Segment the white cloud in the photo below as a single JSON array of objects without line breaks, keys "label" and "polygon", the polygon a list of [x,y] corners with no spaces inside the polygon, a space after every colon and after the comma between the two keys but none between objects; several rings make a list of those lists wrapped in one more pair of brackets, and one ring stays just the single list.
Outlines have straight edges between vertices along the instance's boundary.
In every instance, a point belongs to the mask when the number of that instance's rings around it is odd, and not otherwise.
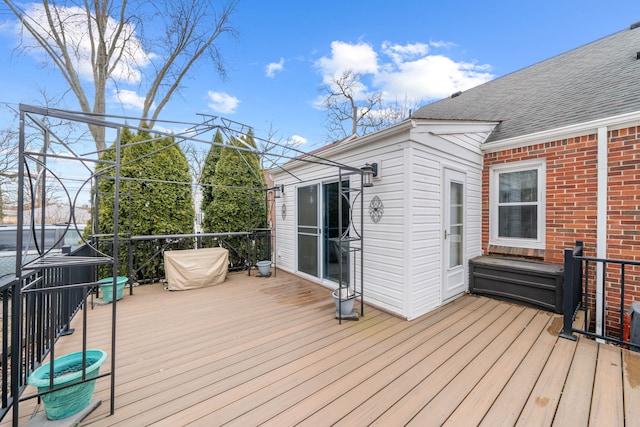
[{"label": "white cloud", "polygon": [[[134,26],[126,23],[116,41],[112,38],[116,36],[117,24],[115,20],[108,18],[106,25],[106,35],[107,43],[119,46],[125,45],[121,56],[112,73],[112,78],[118,81],[130,84],[138,84],[142,78],[141,69],[149,65],[154,57],[153,54],[145,52],[139,40],[136,36]],[[79,7],[65,7],[52,5],[59,17],[56,23],[63,22],[65,42],[72,57],[73,65],[82,79],[93,81],[93,72],[91,64],[91,39],[88,34],[86,11]],[[45,9],[41,3],[30,3],[24,14],[32,19],[35,28],[40,28],[42,37],[49,41],[50,45],[56,46],[49,34]],[[14,37],[23,39],[23,45],[27,47],[26,51],[33,55],[39,60],[47,60],[45,54],[31,35],[22,29],[20,22],[16,21],[12,29]],[[94,26],[93,33],[97,35],[97,30]],[[95,19],[92,19],[92,25],[95,25]]]},{"label": "white cloud", "polygon": [[280,58],[280,61],[276,63],[273,62],[268,64],[265,68],[265,75],[270,78],[274,77],[276,72],[278,71],[282,71],[284,67],[284,58]]},{"label": "white cloud", "polygon": [[334,78],[340,76],[345,70],[351,70],[357,74],[374,74],[378,72],[378,55],[371,45],[363,43],[351,44],[340,41],[332,41],[331,46],[332,53],[331,57],[322,57],[316,63],[322,74],[324,83],[330,83]]},{"label": "white cloud", "polygon": [[489,65],[470,62],[458,62],[446,56],[431,52],[435,48],[452,48],[455,44],[443,41],[420,43],[397,44],[386,41],[381,45],[378,53],[372,45],[361,42],[354,44],[334,40],[331,44],[331,56],[319,58],[315,64],[325,84],[329,84],[347,69],[357,73],[360,85],[356,88],[358,98],[366,93],[381,92],[383,96],[383,101],[394,102],[401,100],[408,100],[420,103],[442,98],[458,91],[463,91],[492,79],[491,69]]},{"label": "white cloud", "polygon": [[309,141],[307,139],[301,136],[297,135],[292,135],[286,142],[293,145],[300,146],[305,144]]},{"label": "white cloud", "polygon": [[394,63],[400,64],[404,61],[424,56],[429,52],[429,44],[417,43],[404,45],[392,44],[386,40],[382,45],[382,50],[387,56],[391,57]]},{"label": "white cloud", "polygon": [[456,46],[456,44],[452,42],[442,41],[430,41],[430,45],[435,48],[452,48]]},{"label": "white cloud", "polygon": [[[121,103],[124,108],[142,111],[144,107],[144,97],[140,96],[135,92],[130,90],[121,89],[119,90],[113,90],[113,96],[114,100]],[[155,105],[152,107],[155,108]]]},{"label": "white cloud", "polygon": [[439,55],[429,55],[416,60],[402,63],[396,67],[388,69],[374,76],[375,86],[381,88],[386,95],[402,98],[406,95],[419,100],[427,100],[440,99],[458,91],[463,91],[483,83],[493,78],[486,66],[478,66],[472,63],[457,62],[445,56]]},{"label": "white cloud", "polygon": [[217,112],[226,114],[235,113],[240,101],[239,99],[226,93],[212,91],[208,91],[208,96],[209,100],[208,107],[214,111]]}]

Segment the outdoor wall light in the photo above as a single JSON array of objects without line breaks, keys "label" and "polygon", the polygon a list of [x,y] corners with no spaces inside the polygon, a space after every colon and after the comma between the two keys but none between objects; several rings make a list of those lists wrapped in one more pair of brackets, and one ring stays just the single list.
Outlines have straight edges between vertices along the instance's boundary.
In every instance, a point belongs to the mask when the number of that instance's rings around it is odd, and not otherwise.
[{"label": "outdoor wall light", "polygon": [[361,167],[363,180],[363,187],[373,187],[373,178],[377,176],[378,172],[378,166],[376,162],[371,164],[367,163],[365,166]]},{"label": "outdoor wall light", "polygon": [[284,184],[280,184],[280,185],[273,187],[270,189],[268,190],[272,190],[274,195],[274,198],[280,198],[282,194],[283,196],[284,194]]}]

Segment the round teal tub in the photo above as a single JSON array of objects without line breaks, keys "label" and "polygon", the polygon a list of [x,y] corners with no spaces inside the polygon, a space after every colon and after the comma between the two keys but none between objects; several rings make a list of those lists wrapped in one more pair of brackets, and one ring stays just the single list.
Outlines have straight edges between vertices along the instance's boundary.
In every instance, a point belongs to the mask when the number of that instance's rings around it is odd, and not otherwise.
[{"label": "round teal tub", "polygon": [[[100,291],[102,295],[102,299],[106,302],[113,302],[113,277],[108,277],[103,279],[98,282],[100,285]],[[128,277],[118,276],[116,279],[116,299],[119,300],[122,298],[123,292],[125,286],[128,281]]]},{"label": "round teal tub", "polygon": [[[90,403],[95,387],[95,380],[66,388],[62,390],[49,393],[41,396],[47,418],[51,420],[57,420],[69,417],[81,411]],[[72,384],[82,380],[82,352],[76,352],[54,359],[54,387]],[[28,378],[28,384],[38,388],[39,393],[49,390],[50,382],[50,364],[46,363],[34,371]],[[86,350],[86,378],[93,378],[97,376],[101,365],[107,358],[107,353],[101,350]]]}]

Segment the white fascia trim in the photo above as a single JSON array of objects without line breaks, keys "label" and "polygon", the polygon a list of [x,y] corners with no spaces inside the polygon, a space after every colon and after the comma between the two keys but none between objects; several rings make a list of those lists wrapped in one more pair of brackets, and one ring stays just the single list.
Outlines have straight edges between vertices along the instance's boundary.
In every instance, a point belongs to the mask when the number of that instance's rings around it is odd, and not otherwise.
[{"label": "white fascia trim", "polygon": [[[314,154],[315,160],[320,161],[326,158],[330,163],[337,155],[367,144],[376,141],[403,131],[409,130],[412,126],[411,120],[406,120],[382,130],[338,144],[333,147],[327,148]],[[282,168],[277,168],[273,169],[272,176],[278,176],[286,174],[285,170],[294,171],[309,164],[308,162],[293,159],[288,165],[282,165]]]},{"label": "white fascia trim", "polygon": [[640,111],[636,111],[630,113],[609,117],[539,132],[484,144],[481,151],[485,153],[490,153],[528,146],[533,144],[593,133],[597,133],[598,129],[605,127],[610,130],[613,128],[623,128],[627,125],[632,125],[640,120]]},{"label": "white fascia trim", "polygon": [[[394,135],[404,131],[409,131],[420,126],[428,127],[431,126],[438,126],[436,135],[456,134],[461,133],[459,129],[451,128],[450,132],[443,131],[444,127],[459,126],[465,127],[464,132],[491,132],[500,122],[471,121],[467,120],[449,120],[415,119],[411,118],[381,130],[338,144],[334,147],[331,147],[314,154],[319,158],[332,159],[339,154],[353,149]],[[278,177],[286,174],[285,170],[293,171],[308,164],[307,162],[301,161],[297,161],[294,159],[286,166],[271,168],[270,173],[274,177]]]},{"label": "white fascia trim", "polygon": [[412,127],[416,128],[419,126],[425,127],[431,133],[439,135],[458,134],[468,132],[476,133],[479,132],[490,132],[501,122],[493,121],[481,121],[459,120],[444,120],[422,119],[412,119]]}]

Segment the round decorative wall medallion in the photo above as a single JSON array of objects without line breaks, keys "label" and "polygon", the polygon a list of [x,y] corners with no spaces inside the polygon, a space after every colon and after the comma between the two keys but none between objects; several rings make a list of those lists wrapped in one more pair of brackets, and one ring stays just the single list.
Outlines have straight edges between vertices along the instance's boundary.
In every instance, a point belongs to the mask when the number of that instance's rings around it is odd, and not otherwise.
[{"label": "round decorative wall medallion", "polygon": [[371,218],[374,223],[378,223],[382,217],[384,212],[384,208],[383,204],[381,200],[378,196],[374,196],[371,200],[369,207],[369,213]]},{"label": "round decorative wall medallion", "polygon": [[283,220],[287,219],[286,218],[287,212],[286,206],[284,203],[281,207],[281,215]]}]

